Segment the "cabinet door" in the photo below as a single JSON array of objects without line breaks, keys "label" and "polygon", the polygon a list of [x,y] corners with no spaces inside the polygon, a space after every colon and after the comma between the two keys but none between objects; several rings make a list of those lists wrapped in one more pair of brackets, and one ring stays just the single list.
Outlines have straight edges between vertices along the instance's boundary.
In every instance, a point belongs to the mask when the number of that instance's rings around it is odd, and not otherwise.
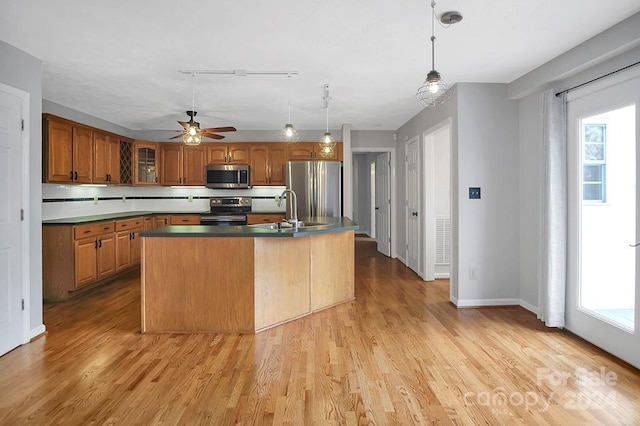
[{"label": "cabinet door", "polygon": [[120,183],[120,160],[121,162],[120,153],[120,141],[116,138],[110,135],[109,139],[107,156],[108,160],[107,164],[108,180],[109,183]]},{"label": "cabinet door", "polygon": [[93,175],[93,131],[89,128],[73,125],[73,145],[72,149],[74,176],[74,182],[81,183],[92,183]]},{"label": "cabinet door", "polygon": [[140,264],[141,258],[141,239],[139,235],[142,229],[137,229],[131,232],[132,238],[130,243],[131,249],[131,266],[134,266]]},{"label": "cabinet door", "polygon": [[72,162],[72,140],[73,134],[72,129],[72,125],[69,123],[52,119],[46,119],[46,136],[45,145],[47,149],[45,153],[46,159],[45,163],[47,167],[45,179],[46,182],[71,182],[73,169]]},{"label": "cabinet door", "polygon": [[285,219],[285,213],[279,214],[264,214],[254,213],[252,214],[247,214],[247,225],[255,224],[268,223],[274,223],[279,222]]},{"label": "cabinet door", "polygon": [[129,230],[116,233],[116,272],[127,268],[131,265],[131,232]]},{"label": "cabinet door", "polygon": [[227,162],[231,164],[249,164],[250,154],[250,146],[247,144],[233,144],[228,146]]},{"label": "cabinet door", "polygon": [[282,144],[274,144],[269,149],[269,185],[285,185],[285,164],[287,160],[287,148]]},{"label": "cabinet door", "polygon": [[169,220],[168,216],[155,216],[154,219],[154,228],[160,228],[168,226],[169,222]]},{"label": "cabinet door", "polygon": [[251,185],[267,185],[269,180],[268,169],[268,147],[263,145],[251,146],[250,150],[251,164],[250,175]]},{"label": "cabinet door", "polygon": [[157,167],[158,163],[158,147],[157,143],[136,141],[134,144],[134,185],[153,185],[158,184],[158,171]]},{"label": "cabinet door", "polygon": [[225,164],[227,157],[227,146],[220,144],[214,143],[207,146],[207,164]]},{"label": "cabinet door", "polygon": [[149,216],[144,218],[144,230],[146,231],[155,229],[155,221],[153,217],[151,216]]},{"label": "cabinet door", "polygon": [[288,160],[309,160],[313,159],[315,150],[315,146],[319,144],[312,142],[298,142],[289,144],[288,151]]},{"label": "cabinet door", "polygon": [[204,146],[197,146],[193,147],[183,147],[184,155],[183,183],[187,185],[205,185],[205,158],[206,154]]},{"label": "cabinet door", "polygon": [[161,154],[160,179],[161,185],[179,185],[183,184],[182,172],[183,156],[183,148],[181,144],[162,144],[161,149]]},{"label": "cabinet door", "polygon": [[96,281],[97,264],[96,245],[96,238],[92,237],[91,238],[79,239],[74,242],[75,268],[75,287],[78,288],[82,286],[90,284]]},{"label": "cabinet door", "polygon": [[113,233],[102,235],[97,238],[98,243],[97,254],[97,279],[100,280],[115,273],[116,272],[115,255],[115,238]]},{"label": "cabinet door", "polygon": [[108,135],[96,132],[94,134],[94,143],[93,158],[94,166],[93,173],[93,183],[108,183],[109,165],[109,160],[110,162],[109,153],[110,149],[109,144],[110,140]]}]

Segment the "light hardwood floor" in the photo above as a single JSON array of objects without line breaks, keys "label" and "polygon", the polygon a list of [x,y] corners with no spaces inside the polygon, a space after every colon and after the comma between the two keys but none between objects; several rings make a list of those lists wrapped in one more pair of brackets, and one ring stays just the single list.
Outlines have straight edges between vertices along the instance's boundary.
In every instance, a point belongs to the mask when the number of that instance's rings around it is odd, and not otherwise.
[{"label": "light hardwood floor", "polygon": [[179,334],[140,335],[140,284],[136,273],[83,297],[64,303],[45,305],[46,336],[0,357],[0,424],[124,424],[362,424],[598,424],[640,424],[640,372],[569,333],[545,328],[530,312],[518,307],[456,310],[448,301],[448,281],[424,283],[399,262],[376,254],[373,242],[356,242],[356,300],[254,335]]}]

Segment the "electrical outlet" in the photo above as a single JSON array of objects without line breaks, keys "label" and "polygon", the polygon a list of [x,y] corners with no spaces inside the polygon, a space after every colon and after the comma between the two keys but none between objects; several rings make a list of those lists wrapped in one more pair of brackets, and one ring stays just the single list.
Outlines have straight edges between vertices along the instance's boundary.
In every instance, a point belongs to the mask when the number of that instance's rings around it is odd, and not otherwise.
[{"label": "electrical outlet", "polygon": [[481,188],[479,187],[469,187],[469,199],[480,199],[481,197]]},{"label": "electrical outlet", "polygon": [[189,203],[193,202],[193,197],[192,195],[188,195],[188,201]]}]

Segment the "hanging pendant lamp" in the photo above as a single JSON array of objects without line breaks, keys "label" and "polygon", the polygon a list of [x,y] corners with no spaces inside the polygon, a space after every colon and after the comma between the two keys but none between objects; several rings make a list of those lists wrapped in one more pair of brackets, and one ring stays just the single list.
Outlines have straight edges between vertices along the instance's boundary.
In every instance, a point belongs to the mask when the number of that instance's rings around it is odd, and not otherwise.
[{"label": "hanging pendant lamp", "polygon": [[288,97],[288,121],[285,125],[282,131],[281,130],[280,140],[284,142],[297,142],[299,139],[299,135],[297,131],[291,123],[291,106],[290,97],[291,93],[290,88],[290,82],[291,74],[287,74],[288,82],[288,90],[289,94]]},{"label": "hanging pendant lamp", "polygon": [[[441,105],[448,101],[451,95],[451,89],[442,78],[439,72],[435,70],[435,42],[436,38],[434,33],[435,23],[435,8],[436,2],[432,1],[431,5],[432,11],[432,34],[430,38],[431,42],[432,64],[432,69],[428,74],[426,80],[416,93],[416,99],[427,107],[433,107]],[[459,21],[459,20],[453,21],[453,20],[448,23],[451,24]],[[460,14],[460,21],[462,19]]]},{"label": "hanging pendant lamp", "polygon": [[336,145],[336,141],[329,131],[329,103],[330,99],[329,92],[329,85],[325,83],[324,90],[324,96],[326,116],[326,131],[322,137],[320,141],[320,154],[323,156],[331,156],[333,153]]}]

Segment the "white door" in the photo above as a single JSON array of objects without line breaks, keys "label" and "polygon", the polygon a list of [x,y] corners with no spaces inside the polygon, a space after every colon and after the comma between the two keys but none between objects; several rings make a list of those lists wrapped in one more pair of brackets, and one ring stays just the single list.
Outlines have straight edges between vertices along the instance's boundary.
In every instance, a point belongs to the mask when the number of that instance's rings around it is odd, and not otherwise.
[{"label": "white door", "polygon": [[375,221],[375,232],[377,244],[377,250],[387,256],[391,256],[391,245],[390,222],[391,216],[390,211],[391,207],[390,196],[390,153],[378,154],[376,158],[375,175],[375,199],[376,205],[375,210],[376,214]]},{"label": "white door", "polygon": [[417,136],[406,142],[406,225],[407,232],[406,237],[406,254],[407,266],[420,275],[420,241],[421,237],[420,216],[420,196],[421,190],[420,177],[419,138]]},{"label": "white door", "polygon": [[0,356],[22,343],[23,327],[22,298],[21,231],[22,161],[21,138],[21,98],[5,90],[0,85]]},{"label": "white door", "polygon": [[566,328],[607,351],[640,368],[639,308],[638,273],[640,250],[639,201],[637,190],[640,176],[638,172],[640,133],[640,77],[620,82],[605,89],[577,92],[568,100],[568,163],[569,225],[566,318]]}]

